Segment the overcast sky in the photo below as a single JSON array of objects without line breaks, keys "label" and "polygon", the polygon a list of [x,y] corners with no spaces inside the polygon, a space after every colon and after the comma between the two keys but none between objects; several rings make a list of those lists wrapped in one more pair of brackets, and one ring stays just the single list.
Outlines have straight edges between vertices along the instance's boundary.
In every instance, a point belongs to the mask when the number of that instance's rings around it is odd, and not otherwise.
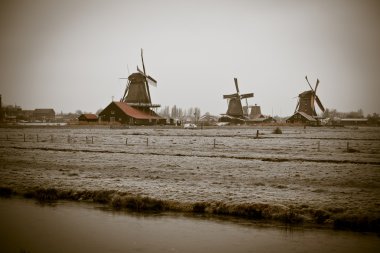
[{"label": "overcast sky", "polygon": [[226,112],[227,104],[221,95],[235,93],[233,78],[238,77],[240,92],[245,93],[252,92],[256,95],[248,103],[261,105],[263,113],[285,116],[292,114],[296,105],[296,95],[309,88],[304,78],[307,74],[313,86],[319,77],[320,83],[317,93],[325,107],[346,111],[362,108],[366,114],[380,111],[380,1],[242,1],[177,1],[104,1],[2,0],[0,6],[0,93],[5,104],[18,104],[24,109],[45,108],[54,108],[56,112],[73,112],[78,109],[89,112],[94,112],[108,105],[113,97],[119,101],[126,84],[118,78],[128,76],[127,65],[131,73],[136,71],[136,65],[141,65],[140,48],[144,48],[144,58],[147,72],[158,81],[158,88],[151,88],[153,103],[170,106],[175,105],[185,108],[197,106],[204,113],[220,114]]}]

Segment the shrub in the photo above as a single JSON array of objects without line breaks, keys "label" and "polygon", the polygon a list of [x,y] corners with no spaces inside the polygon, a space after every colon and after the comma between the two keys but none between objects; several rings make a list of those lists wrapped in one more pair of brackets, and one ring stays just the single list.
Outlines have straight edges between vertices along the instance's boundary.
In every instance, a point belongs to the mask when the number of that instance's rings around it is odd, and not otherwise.
[{"label": "shrub", "polygon": [[272,133],[275,134],[282,134],[282,130],[278,127],[276,127],[273,131]]}]

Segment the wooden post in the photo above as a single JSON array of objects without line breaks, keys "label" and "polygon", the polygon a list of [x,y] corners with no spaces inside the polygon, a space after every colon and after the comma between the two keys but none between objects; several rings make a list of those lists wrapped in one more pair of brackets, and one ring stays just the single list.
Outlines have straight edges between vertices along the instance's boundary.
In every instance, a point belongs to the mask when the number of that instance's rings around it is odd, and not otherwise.
[{"label": "wooden post", "polygon": [[257,130],[256,134],[256,138],[259,138],[259,130]]},{"label": "wooden post", "polygon": [[147,137],[146,142],[146,146],[150,145],[149,144],[149,139]]},{"label": "wooden post", "polygon": [[88,143],[88,137],[86,135],[86,143]]},{"label": "wooden post", "polygon": [[216,146],[216,139],[214,139],[213,147],[215,148]]},{"label": "wooden post", "polygon": [[128,145],[128,138],[126,138],[125,145]]}]

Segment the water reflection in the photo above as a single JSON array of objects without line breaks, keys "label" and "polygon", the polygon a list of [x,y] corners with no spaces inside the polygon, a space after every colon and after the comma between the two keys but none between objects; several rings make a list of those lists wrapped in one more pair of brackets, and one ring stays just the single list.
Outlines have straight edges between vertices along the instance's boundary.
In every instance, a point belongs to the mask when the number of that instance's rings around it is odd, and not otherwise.
[{"label": "water reflection", "polygon": [[90,204],[67,202],[59,202],[52,205],[36,205],[33,200],[14,199],[0,199],[0,252],[50,252],[219,252],[363,252],[377,252],[380,247],[380,239],[376,235],[318,229],[296,228],[290,229],[235,219],[218,219],[207,217],[202,215],[189,217],[185,215],[175,215],[166,213],[154,214],[143,214],[120,211],[105,211],[103,207]]}]

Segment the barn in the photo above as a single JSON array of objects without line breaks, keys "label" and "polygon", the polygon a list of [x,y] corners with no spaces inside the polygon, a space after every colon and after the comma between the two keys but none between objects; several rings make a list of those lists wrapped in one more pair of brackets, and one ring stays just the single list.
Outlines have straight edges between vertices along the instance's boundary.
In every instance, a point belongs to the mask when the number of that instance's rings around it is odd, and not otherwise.
[{"label": "barn", "polygon": [[131,106],[125,102],[117,102],[113,101],[99,114],[99,118],[103,121],[107,121],[111,123],[117,122],[122,124],[137,125],[149,125],[164,124],[166,123],[166,119],[159,116],[152,110],[146,107],[145,110],[138,109]]},{"label": "barn", "polygon": [[311,124],[317,124],[317,120],[311,116],[301,111],[299,111],[297,112],[286,120],[287,123],[294,123]]}]

